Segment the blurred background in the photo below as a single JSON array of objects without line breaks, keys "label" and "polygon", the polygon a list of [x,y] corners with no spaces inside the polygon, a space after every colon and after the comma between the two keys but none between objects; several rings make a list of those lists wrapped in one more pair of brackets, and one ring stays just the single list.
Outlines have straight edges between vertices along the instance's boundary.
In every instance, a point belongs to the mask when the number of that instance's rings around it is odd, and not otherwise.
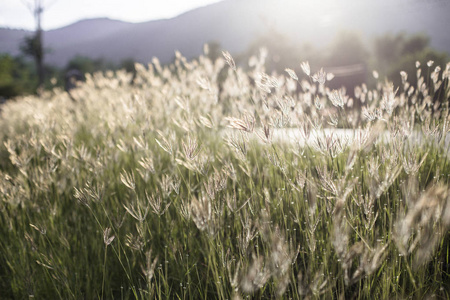
[{"label": "blurred background", "polygon": [[40,89],[47,89],[56,86],[69,89],[73,78],[82,80],[84,74],[99,71],[123,69],[133,73],[135,62],[147,64],[156,56],[162,64],[170,64],[174,59],[176,50],[189,59],[194,59],[203,53],[203,44],[209,44],[208,56],[213,60],[222,55],[222,50],[229,51],[241,67],[248,68],[248,59],[263,47],[268,50],[267,71],[280,73],[289,68],[301,73],[300,62],[309,61],[312,73],[323,67],[325,71],[333,73],[336,77],[327,85],[333,88],[346,87],[350,95],[355,86],[362,83],[373,84],[373,70],[377,71],[381,79],[388,78],[398,86],[401,82],[400,71],[407,71],[410,83],[415,84],[415,63],[419,60],[424,66],[429,59],[442,66],[449,62],[450,48],[450,0],[339,0],[221,0],[196,0],[192,1],[172,0],[161,1],[129,0],[125,1],[115,0],[104,1],[98,0],[0,0],[0,101],[20,95],[35,93]]}]

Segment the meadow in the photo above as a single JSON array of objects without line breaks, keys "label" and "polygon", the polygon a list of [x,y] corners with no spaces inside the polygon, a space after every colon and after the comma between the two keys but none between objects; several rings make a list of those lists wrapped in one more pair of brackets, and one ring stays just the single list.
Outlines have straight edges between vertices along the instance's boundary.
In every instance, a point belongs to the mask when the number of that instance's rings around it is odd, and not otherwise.
[{"label": "meadow", "polygon": [[[402,73],[402,86],[396,87],[373,71],[377,84],[357,86],[353,92],[326,88],[333,75],[316,66],[301,62],[301,72],[288,69],[282,74],[267,74],[264,65],[267,52],[262,51],[250,59],[247,72],[237,66],[228,51],[214,62],[205,55],[189,62],[177,52],[174,64],[162,67],[156,58],[148,66],[136,64],[136,76],[120,71],[87,75],[86,81],[68,93],[58,88],[9,101],[0,107],[0,299],[306,299],[450,299],[450,195],[449,132],[450,64],[435,67],[432,61],[416,62],[416,74]],[[296,133],[284,139],[274,138],[284,128]],[[351,139],[336,133],[343,128],[353,132]],[[418,77],[417,86],[408,83],[408,77]]]}]

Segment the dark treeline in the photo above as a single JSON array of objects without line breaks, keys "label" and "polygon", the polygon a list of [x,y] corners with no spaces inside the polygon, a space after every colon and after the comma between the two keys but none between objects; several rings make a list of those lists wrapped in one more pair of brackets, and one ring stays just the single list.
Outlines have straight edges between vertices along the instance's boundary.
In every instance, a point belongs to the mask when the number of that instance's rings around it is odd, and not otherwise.
[{"label": "dark treeline", "polygon": [[[430,45],[430,39],[425,35],[388,34],[377,37],[369,43],[364,43],[361,37],[354,32],[345,31],[340,33],[328,46],[320,49],[308,44],[297,43],[277,32],[270,32],[255,39],[243,53],[234,54],[235,59],[241,66],[245,67],[250,57],[258,53],[260,48],[265,47],[268,52],[266,66],[268,71],[284,72],[285,68],[290,68],[300,73],[300,61],[309,61],[313,72],[323,67],[328,72],[334,73],[335,77],[328,85],[332,88],[339,88],[345,86],[351,95],[356,85],[373,82],[372,71],[376,70],[382,78],[386,77],[393,81],[395,86],[399,86],[401,82],[400,71],[405,71],[410,75],[408,80],[415,85],[415,61],[423,63],[432,60],[438,65],[442,66],[448,62],[449,58],[446,53],[435,51]],[[7,99],[22,95],[35,93],[39,83],[37,70],[29,56],[25,52],[22,56],[13,57],[7,54],[0,54],[0,98]],[[103,59],[93,59],[81,56],[76,56],[63,68],[45,65],[45,79],[43,88],[48,89],[54,87],[67,88],[68,75],[75,71],[80,74],[93,73],[99,71],[125,69],[129,72],[134,72],[134,62],[132,58],[124,60],[119,63],[110,62]],[[221,55],[222,48],[218,42],[210,42],[209,57],[214,59]]]},{"label": "dark treeline", "polygon": [[[17,96],[36,93],[36,90],[39,85],[38,77],[35,64],[27,57],[23,55],[15,57],[5,54],[0,54],[0,97],[5,99],[12,98]],[[45,64],[45,80],[43,86],[44,89],[49,89],[55,87],[67,88],[68,78],[75,71],[81,74],[92,73],[99,71],[125,69],[131,73],[134,68],[134,61],[130,59],[125,60],[118,64],[114,64],[103,59],[91,59],[87,57],[80,56],[76,56],[63,68],[59,68]]]},{"label": "dark treeline", "polygon": [[379,36],[365,44],[363,40],[357,33],[349,31],[342,31],[326,48],[317,48],[309,44],[299,44],[290,40],[281,34],[274,32],[268,34],[255,40],[248,50],[236,59],[244,64],[251,55],[255,55],[260,47],[266,47],[269,54],[266,64],[268,71],[284,72],[285,68],[291,68],[301,75],[300,61],[309,61],[313,73],[323,67],[326,72],[330,72],[335,75],[334,79],[326,85],[332,88],[346,87],[351,95],[355,86],[365,83],[370,85],[376,83],[372,75],[372,71],[376,70],[381,78],[388,78],[396,86],[400,86],[402,82],[400,72],[405,70],[409,75],[408,80],[413,85],[417,83],[415,62],[419,61],[423,65],[430,60],[434,60],[434,66],[444,66],[449,60],[448,53],[436,51],[431,46],[429,37],[423,34],[408,35],[404,33]]}]

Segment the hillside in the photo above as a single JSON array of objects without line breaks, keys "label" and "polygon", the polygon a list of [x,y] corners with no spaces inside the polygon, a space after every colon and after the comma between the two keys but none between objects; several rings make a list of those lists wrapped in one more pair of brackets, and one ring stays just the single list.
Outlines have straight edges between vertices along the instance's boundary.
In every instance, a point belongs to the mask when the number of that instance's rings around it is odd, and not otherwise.
[{"label": "hillside", "polygon": [[[258,37],[272,30],[282,33],[295,42],[301,44],[307,42],[316,46],[326,46],[339,30],[358,30],[367,43],[372,37],[390,32],[425,33],[431,37],[431,45],[438,50],[450,53],[450,38],[446,31],[450,26],[450,2],[439,0],[426,1],[408,0],[401,0],[394,2],[386,0],[367,2],[352,0],[342,1],[338,4],[328,0],[323,1],[320,8],[314,1],[234,0],[227,0],[193,10],[171,19],[158,20],[141,23],[129,23],[105,18],[99,19],[83,20],[62,28],[45,32],[44,36],[46,45],[52,51],[47,57],[47,63],[60,66],[65,65],[69,59],[78,54],[94,58],[102,57],[115,63],[130,57],[141,62],[148,62],[154,55],[164,62],[172,61],[175,50],[179,50],[188,58],[199,55],[205,42],[216,41],[232,53],[242,52]],[[29,31],[2,28],[0,32],[0,53],[5,52],[15,55],[19,53],[20,42]]]}]

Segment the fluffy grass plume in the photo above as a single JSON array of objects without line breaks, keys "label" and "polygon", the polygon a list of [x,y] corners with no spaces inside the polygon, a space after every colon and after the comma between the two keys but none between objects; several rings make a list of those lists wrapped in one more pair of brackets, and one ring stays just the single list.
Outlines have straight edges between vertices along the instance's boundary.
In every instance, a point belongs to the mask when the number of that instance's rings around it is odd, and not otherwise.
[{"label": "fluffy grass plume", "polygon": [[408,74],[402,73],[402,86],[396,87],[384,79],[372,87],[364,85],[356,87],[352,98],[344,89],[330,90],[326,83],[334,77],[318,66],[301,63],[301,70],[286,69],[286,74],[267,74],[264,67],[265,51],[250,59],[250,69],[245,71],[236,64],[228,52],[213,62],[205,56],[189,62],[178,53],[173,64],[162,67],[156,58],[149,66],[136,65],[136,77],[121,71],[87,75],[87,80],[70,94],[58,89],[10,101],[0,107],[0,293],[2,299],[228,299],[357,299],[450,298],[450,289],[449,96],[450,64],[432,68],[432,63],[417,63],[418,86],[409,85]]}]

